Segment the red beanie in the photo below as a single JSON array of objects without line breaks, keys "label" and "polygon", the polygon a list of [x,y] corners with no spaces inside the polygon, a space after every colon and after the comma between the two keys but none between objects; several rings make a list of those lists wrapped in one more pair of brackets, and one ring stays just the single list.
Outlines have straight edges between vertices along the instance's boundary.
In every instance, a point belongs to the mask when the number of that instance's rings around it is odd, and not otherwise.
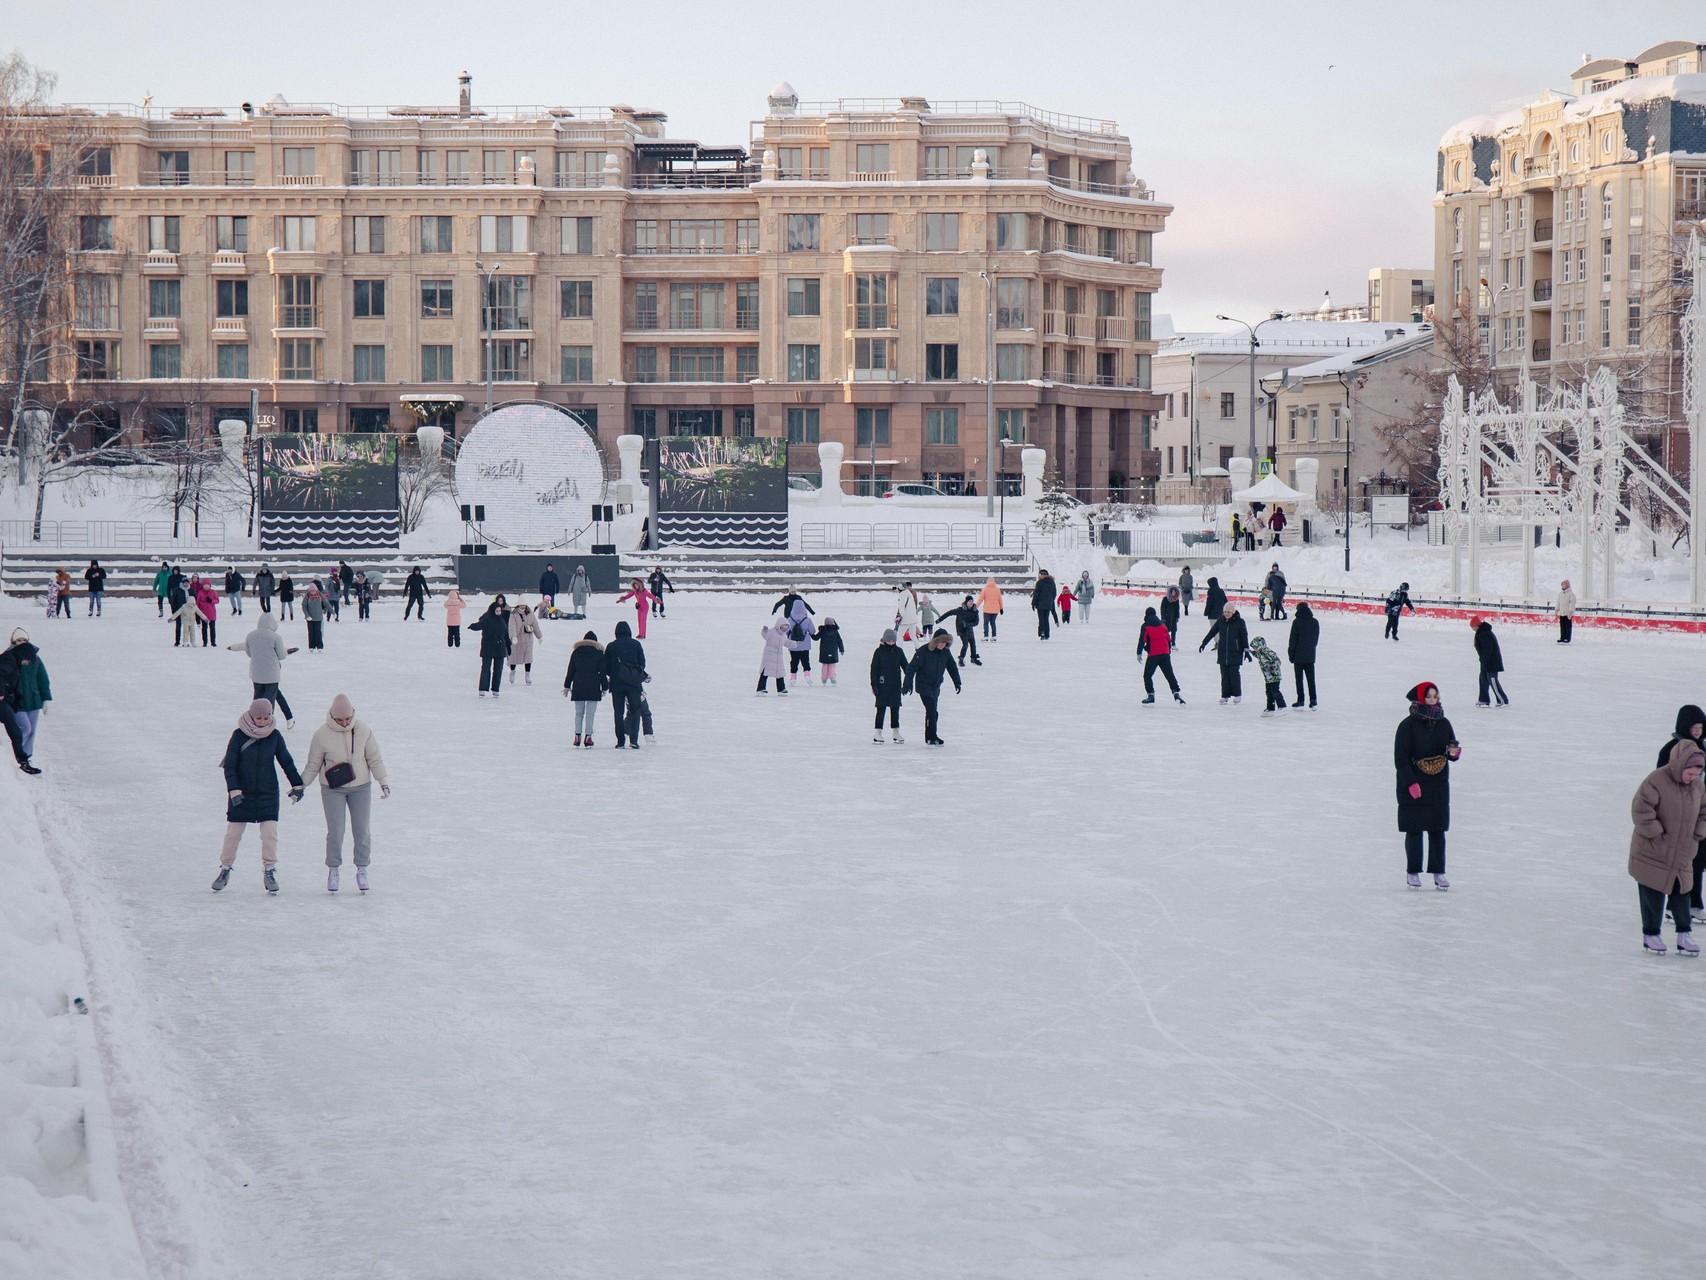
[{"label": "red beanie", "polygon": [[1425,702],[1428,692],[1433,691],[1437,692],[1437,687],[1433,682],[1424,681],[1419,683],[1410,690],[1407,696],[1411,702],[1418,703]]},{"label": "red beanie", "polygon": [[1468,622],[1472,629],[1478,629],[1484,620],[1478,616],[1472,616]]}]

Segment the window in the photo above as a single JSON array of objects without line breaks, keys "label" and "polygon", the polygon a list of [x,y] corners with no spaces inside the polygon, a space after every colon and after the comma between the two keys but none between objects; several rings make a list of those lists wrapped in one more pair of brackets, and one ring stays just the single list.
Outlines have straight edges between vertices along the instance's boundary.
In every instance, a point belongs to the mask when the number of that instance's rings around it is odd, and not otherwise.
[{"label": "window", "polygon": [[790,444],[816,444],[820,442],[820,409],[816,407],[788,407],[786,415],[787,439]]},{"label": "window", "polygon": [[883,446],[890,444],[890,410],[886,407],[858,407],[856,411],[856,446],[866,447],[874,445]]},{"label": "window", "polygon": [[816,381],[820,379],[820,348],[818,344],[789,344],[788,349],[788,357],[787,380],[791,382]]},{"label": "window", "polygon": [[632,412],[632,433],[647,438],[655,438],[657,434],[656,415],[656,410],[651,408],[635,408]]},{"label": "window", "polygon": [[1630,300],[1627,304],[1627,317],[1626,339],[1627,345],[1633,348],[1639,348],[1642,344],[1642,308],[1639,300]]},{"label": "window", "polygon": [[930,316],[957,316],[959,312],[959,291],[960,281],[958,277],[932,277],[926,279],[926,314]]},{"label": "window", "polygon": [[958,343],[928,343],[925,348],[926,366],[926,381],[957,381],[959,376],[958,365]]},{"label": "window", "polygon": [[643,346],[634,348],[631,381],[639,383],[653,383],[657,381],[657,347]]},{"label": "window", "polygon": [[1221,419],[1229,419],[1236,416],[1236,392],[1221,392],[1219,400]]},{"label": "window", "polygon": [[817,316],[821,314],[821,281],[817,278],[788,278],[787,283],[787,315],[792,316]]},{"label": "window", "polygon": [[278,304],[278,325],[283,328],[319,328],[321,323],[320,308],[320,277],[305,275],[288,275],[278,277],[276,289]]},{"label": "window", "polygon": [[1452,220],[1452,246],[1454,251],[1461,251],[1463,247],[1463,210],[1460,208],[1453,211]]},{"label": "window", "polygon": [[743,218],[735,220],[736,240],[736,252],[742,254],[754,254],[759,252],[759,220],[754,218]]},{"label": "window", "polygon": [[1153,295],[1145,292],[1134,293],[1135,339],[1139,341],[1152,341],[1152,315]]},{"label": "window", "polygon": [[996,250],[1003,252],[1021,252],[1029,249],[1028,216],[1021,213],[998,213],[996,217]]},{"label": "window", "polygon": [[470,153],[465,150],[450,150],[445,153],[446,165],[446,176],[445,180],[447,185],[468,185],[470,181]]},{"label": "window", "polygon": [[352,379],[356,382],[383,382],[385,378],[385,349],[383,345],[357,344],[353,349]]},{"label": "window", "polygon": [[740,381],[750,381],[758,377],[758,361],[759,351],[757,346],[745,345],[735,348],[736,360],[736,378]]},{"label": "window", "polygon": [[940,145],[923,147],[923,177],[927,180],[943,180],[953,177],[949,147]]},{"label": "window", "polygon": [[749,330],[756,331],[759,327],[759,287],[757,281],[742,281],[735,284],[735,329],[740,330]]},{"label": "window", "polygon": [[147,218],[147,246],[149,251],[156,252],[161,251],[175,253],[180,252],[181,236],[181,221],[178,216],[164,215],[154,215]]},{"label": "window", "polygon": [[[481,343],[481,381],[489,379],[495,382],[527,381],[531,379],[531,341],[527,339],[498,339],[489,344]],[[491,352],[488,357],[488,344]]]},{"label": "window", "polygon": [[282,152],[283,173],[286,178],[307,178],[317,174],[316,150],[311,147],[283,147]]},{"label": "window", "polygon": [[1608,130],[1602,135],[1601,142],[1602,155],[1609,156],[1612,154],[1614,142],[1614,134]]},{"label": "window", "polygon": [[454,244],[453,217],[446,215],[428,215],[419,217],[420,245],[420,253],[452,253]]},{"label": "window", "polygon": [[1601,219],[1603,227],[1610,227],[1613,222],[1613,197],[1610,183],[1603,183],[1600,188]]},{"label": "window", "polygon": [[1572,282],[1572,259],[1569,251],[1564,251],[1560,256],[1560,283],[1567,284]]},{"label": "window", "polygon": [[1341,440],[1341,429],[1342,407],[1334,406],[1331,411],[1331,440],[1336,441]]},{"label": "window", "polygon": [[816,251],[821,248],[820,227],[820,219],[818,214],[787,214],[786,219],[786,247],[789,252]]},{"label": "window", "polygon": [[175,318],[181,316],[182,282],[176,279],[154,279],[148,281],[148,310],[147,314],[149,318]]},{"label": "window", "polygon": [[482,314],[482,330],[518,330],[531,328],[530,303],[531,281],[530,277],[496,275],[486,281]]},{"label": "window", "polygon": [[1602,241],[1602,254],[1601,275],[1602,283],[1610,284],[1612,278],[1612,260],[1613,252],[1612,248],[1613,242],[1610,237],[1604,237]]},{"label": "window", "polygon": [[959,409],[952,407],[927,407],[925,413],[925,445],[958,445]]},{"label": "window", "polygon": [[997,409],[998,439],[1014,443],[1022,443],[1028,438],[1029,410],[1024,408],[1008,409]]},{"label": "window", "polygon": [[636,254],[655,254],[658,250],[657,220],[653,219],[638,219],[633,222],[633,249]]},{"label": "window", "polygon": [[593,253],[593,218],[587,216],[563,217],[560,221],[560,253],[567,255],[589,255]]},{"label": "window", "polygon": [[925,213],[925,251],[957,251],[959,247],[959,215],[955,213]]},{"label": "window", "polygon": [[449,279],[423,279],[420,283],[420,313],[423,318],[447,318],[453,314],[454,283]]},{"label": "window", "polygon": [[777,150],[779,180],[802,181],[805,177],[804,158],[804,150],[799,147],[784,147]]},{"label": "window", "polygon": [[353,220],[353,252],[358,253],[382,254],[386,251],[385,228],[385,218],[381,216],[356,216]]},{"label": "window", "polygon": [[725,249],[726,222],[721,219],[672,219],[669,223],[669,241],[672,252],[695,253],[721,252]]},{"label": "window", "polygon": [[1641,282],[1643,264],[1642,259],[1642,247],[1639,240],[1632,237],[1629,243],[1628,256],[1629,286],[1639,286]]},{"label": "window", "polygon": [[1609,349],[1612,345],[1611,322],[1611,302],[1607,299],[1602,299],[1599,304],[1600,320],[1600,345],[1602,349]]},{"label": "window", "polygon": [[216,377],[223,379],[245,379],[249,377],[249,348],[247,344],[220,344],[215,347],[216,365]]},{"label": "window", "polygon": [[285,216],[281,219],[282,241],[281,248],[287,251],[313,252],[316,247],[316,218],[309,216]]},{"label": "window", "polygon": [[854,380],[890,380],[894,377],[895,353],[894,339],[856,338],[854,345]]},{"label": "window", "polygon": [[1512,320],[1507,316],[1501,320],[1501,335],[1500,342],[1501,350],[1509,350],[1512,345]]},{"label": "window", "polygon": [[482,215],[480,219],[479,246],[481,252],[527,252],[529,247],[528,218],[520,215]]},{"label": "window", "polygon": [[1138,353],[1134,357],[1132,385],[1147,390],[1152,387],[1152,367],[1153,357],[1145,353]]},{"label": "window", "polygon": [[1022,278],[998,278],[996,286],[996,324],[998,328],[1022,329],[1027,327],[1028,281]]},{"label": "window", "polygon": [[382,318],[385,314],[385,282],[381,280],[354,280],[353,285],[353,318]]},{"label": "window", "polygon": [[887,175],[891,173],[890,156],[890,148],[888,144],[876,144],[860,143],[855,145],[855,169],[858,173]]},{"label": "window", "polygon": [[245,216],[219,216],[215,218],[216,249],[220,251],[246,253],[249,247],[249,218]]},{"label": "window", "polygon": [[419,168],[418,178],[420,185],[439,185],[443,182],[442,161],[442,153],[421,148],[417,153]]},{"label": "window", "polygon": [[482,182],[489,184],[503,184],[510,182],[511,170],[511,156],[508,150],[482,150]]},{"label": "window", "polygon": [[178,343],[169,344],[150,344],[149,349],[149,378],[154,379],[174,379],[182,377],[182,348]]},{"label": "window", "polygon": [[1314,442],[1319,440],[1319,406],[1311,406],[1308,411],[1309,427],[1309,441]]},{"label": "window", "polygon": [[88,147],[81,152],[77,160],[76,175],[82,177],[104,177],[112,175],[112,149],[108,147]]},{"label": "window", "polygon": [[724,353],[722,348],[710,347],[678,347],[670,349],[670,381],[719,382],[724,381]]},{"label": "window", "polygon": [[1511,232],[1514,224],[1514,200],[1504,200],[1499,202],[1502,214],[1502,229],[1507,234]]},{"label": "window", "polygon": [[1105,259],[1118,260],[1120,255],[1119,238],[1119,232],[1117,228],[1102,227],[1097,229],[1098,242],[1097,249],[1097,255]]},{"label": "window", "polygon": [[421,382],[454,382],[453,365],[453,346],[446,344],[433,344],[421,346]]},{"label": "window", "polygon": [[706,329],[721,329],[723,313],[723,286],[719,284],[670,284],[670,328],[683,330]]},{"label": "window", "polygon": [[249,285],[247,280],[234,280],[220,279],[215,281],[215,315],[222,318],[233,317],[246,317],[249,313]]},{"label": "window", "polygon": [[190,177],[189,168],[189,153],[185,151],[159,151],[156,156],[157,165],[156,172],[158,185],[165,186],[187,185]]},{"label": "window", "polygon": [[77,275],[75,282],[75,310],[77,327],[87,329],[115,329],[119,328],[118,277],[110,275]]},{"label": "window", "polygon": [[1295,442],[1298,438],[1298,419],[1302,411],[1297,408],[1290,408],[1287,415],[1287,442]]},{"label": "window", "polygon": [[255,153],[251,151],[226,151],[223,155],[225,184],[231,186],[253,186],[255,179]]},{"label": "window", "polygon": [[660,327],[658,300],[658,285],[654,282],[635,283],[633,294],[633,328],[641,330],[654,330]]},{"label": "window", "polygon": [[998,344],[996,348],[996,381],[1024,381],[1030,377],[1028,365],[1028,354],[1031,348],[1025,344]]},{"label": "window", "polygon": [[1490,247],[1491,237],[1491,228],[1490,207],[1483,206],[1478,211],[1477,225],[1478,247],[1482,250],[1486,250]]},{"label": "window", "polygon": [[561,365],[561,381],[565,383],[589,383],[593,380],[592,367],[592,346],[572,346],[564,345],[560,349]]},{"label": "window", "polygon": [[109,380],[119,376],[118,355],[118,345],[115,341],[104,340],[78,340],[75,345],[76,367],[76,377],[81,380]]},{"label": "window", "polygon": [[560,317],[566,319],[584,319],[589,320],[593,318],[593,282],[589,280],[562,280],[560,284]]},{"label": "window", "polygon": [[87,215],[79,217],[79,249],[85,251],[109,251],[113,249],[112,220],[110,216],[100,215]]},{"label": "window", "polygon": [[859,213],[854,215],[854,243],[862,245],[890,244],[890,215],[886,213]]},{"label": "window", "polygon": [[894,319],[889,300],[891,295],[891,276],[861,274],[854,277],[854,328],[861,330],[890,328],[894,326]]}]

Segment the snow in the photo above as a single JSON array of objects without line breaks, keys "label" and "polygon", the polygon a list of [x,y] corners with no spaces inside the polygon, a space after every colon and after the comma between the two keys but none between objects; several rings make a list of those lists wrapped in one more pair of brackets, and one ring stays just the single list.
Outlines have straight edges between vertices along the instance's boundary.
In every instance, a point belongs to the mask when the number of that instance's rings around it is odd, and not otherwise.
[{"label": "snow", "polygon": [[1612,106],[1661,99],[1706,106],[1706,74],[1692,73],[1663,76],[1642,76],[1630,78],[1598,92],[1582,96],[1566,103],[1562,115],[1566,121],[1586,120]]},{"label": "snow", "polygon": [[[1397,337],[1416,334],[1421,326],[1386,322],[1297,319],[1263,323],[1259,333],[1259,352],[1264,356],[1301,354],[1310,355],[1328,347],[1352,348],[1364,353]],[[1162,344],[1156,358],[1179,353],[1218,353],[1248,356],[1249,332],[1242,328],[1232,330],[1177,333]]]},{"label": "snow", "polygon": [[[55,677],[34,780],[0,781],[10,833],[26,784],[52,822],[47,851],[70,886],[110,1072],[120,1170],[152,1275],[177,1280],[734,1277],[1188,1277],[1679,1276],[1692,1274],[1698,1196],[1665,1153],[1706,1044],[1699,964],[1643,956],[1626,862],[1628,803],[1699,671],[1697,641],[1585,632],[1566,650],[1537,628],[1502,629],[1512,709],[1472,711],[1473,654],[1466,626],[1404,619],[1401,645],[1379,640],[1380,620],[1322,614],[1321,713],[1261,720],[1257,695],[1222,709],[1193,615],[1178,666],[1190,706],[1139,708],[1133,633],[1143,602],[1106,599],[1044,649],[1014,599],[998,642],[944,707],[943,750],[923,748],[916,702],[904,711],[907,745],[871,745],[863,666],[889,602],[870,596],[817,599],[851,643],[842,686],[753,697],[766,599],[680,594],[647,643],[660,745],[616,756],[601,707],[599,749],[573,753],[559,681],[574,624],[547,627],[534,685],[477,701],[475,650],[446,651],[438,620],[329,624],[326,653],[287,661],[297,759],[334,692],[347,691],[382,741],[396,791],[376,806],[374,893],[325,894],[315,797],[283,815],[279,898],[262,894],[253,833],[225,894],[208,892],[222,825],[216,759],[249,691],[240,654],[173,651],[145,602],[50,624],[18,600],[0,600],[0,625],[27,620]],[[1466,750],[1454,781],[1451,894],[1404,891],[1388,749],[1408,686],[1436,678]],[[22,1275],[128,1276],[125,1259],[66,1271],[41,1242]],[[34,1007],[68,982],[62,947],[49,982],[23,976]],[[0,896],[7,929],[41,918],[6,883]],[[589,625],[605,636],[627,610],[598,599]],[[1285,623],[1251,623],[1283,649]]]},{"label": "snow", "polygon": [[[1424,347],[1432,340],[1431,326],[1422,326],[1420,331],[1414,329],[1401,336],[1369,348],[1348,350],[1320,360],[1287,369],[1284,376],[1291,379],[1305,380],[1318,377],[1328,377],[1383,359],[1390,355]],[[1263,376],[1264,385],[1275,380],[1270,376]]]}]

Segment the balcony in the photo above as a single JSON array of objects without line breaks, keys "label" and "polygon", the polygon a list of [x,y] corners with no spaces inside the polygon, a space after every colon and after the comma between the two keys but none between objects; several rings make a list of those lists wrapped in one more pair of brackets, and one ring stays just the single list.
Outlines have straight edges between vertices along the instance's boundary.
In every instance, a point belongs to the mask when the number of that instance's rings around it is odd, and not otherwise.
[{"label": "balcony", "polygon": [[1044,310],[1042,332],[1044,337],[1061,337],[1065,335],[1066,327],[1065,312],[1057,310]]},{"label": "balcony", "polygon": [[146,338],[177,337],[181,331],[180,318],[175,316],[148,316],[144,322],[143,333]]},{"label": "balcony", "polygon": [[1538,278],[1533,281],[1532,290],[1533,300],[1537,303],[1549,304],[1553,296],[1553,280],[1549,278]]},{"label": "balcony", "polygon": [[179,272],[178,255],[174,252],[162,250],[148,251],[143,263],[143,271],[148,274],[175,274]]},{"label": "balcony", "polygon": [[214,338],[246,338],[248,334],[248,321],[246,317],[216,317],[212,323],[211,333]]},{"label": "balcony", "polygon": [[316,174],[286,174],[279,177],[279,185],[286,187],[318,187],[323,185],[322,175]]},{"label": "balcony", "polygon": [[1552,242],[1554,225],[1552,218],[1539,218],[1534,221],[1532,235],[1532,241],[1537,244]]},{"label": "balcony", "polygon": [[1086,314],[1069,312],[1065,314],[1066,336],[1072,339],[1089,340],[1093,339],[1095,326],[1093,317]]},{"label": "balcony", "polygon": [[856,331],[873,330],[886,330],[896,328],[896,307],[892,304],[860,304],[856,303],[849,306],[849,328]]},{"label": "balcony", "polygon": [[1131,339],[1131,323],[1127,318],[1119,316],[1097,316],[1095,323],[1095,336],[1098,341],[1106,341],[1123,342]]},{"label": "balcony", "polygon": [[853,171],[849,176],[852,181],[858,184],[881,183],[890,183],[896,181],[896,173],[890,169],[883,171]]},{"label": "balcony", "polygon": [[305,305],[285,304],[278,307],[276,330],[318,330],[322,328],[323,320],[321,309],[318,305]]},{"label": "balcony", "polygon": [[[646,173],[633,175],[626,186],[634,190],[739,190],[749,188],[755,179],[751,172],[743,170],[729,171]],[[585,186],[603,186],[601,176],[598,181],[585,180]],[[585,178],[589,175],[576,175]]]},{"label": "balcony", "polygon": [[116,186],[116,176],[112,174],[79,174],[73,176],[71,181],[74,188],[110,188]]},{"label": "balcony", "polygon": [[724,367],[699,370],[682,368],[674,368],[665,370],[629,368],[624,381],[644,385],[667,384],[746,384],[759,376],[756,371],[746,371]]},{"label": "balcony", "polygon": [[742,255],[752,255],[760,252],[757,243],[737,243],[732,247],[723,242],[708,244],[654,245],[632,245],[627,252],[633,256],[709,256],[735,254]]},{"label": "balcony", "polygon": [[1550,361],[1552,344],[1548,339],[1536,339],[1532,345],[1532,359],[1534,363],[1546,363]]},{"label": "balcony", "polygon": [[1706,200],[1699,201],[1683,200],[1678,203],[1676,217],[1677,221],[1689,221],[1706,220]]}]

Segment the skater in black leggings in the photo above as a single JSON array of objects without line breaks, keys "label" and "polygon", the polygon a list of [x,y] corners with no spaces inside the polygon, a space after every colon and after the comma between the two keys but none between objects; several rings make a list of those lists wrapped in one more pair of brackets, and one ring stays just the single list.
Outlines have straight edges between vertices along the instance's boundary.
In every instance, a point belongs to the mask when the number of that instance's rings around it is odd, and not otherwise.
[{"label": "skater in black leggings", "polygon": [[870,682],[876,705],[873,742],[882,742],[883,716],[887,713],[894,741],[898,743],[903,741],[899,729],[899,712],[907,677],[905,655],[897,643],[898,633],[892,628],[884,632],[880,643],[873,652],[870,669]]}]

